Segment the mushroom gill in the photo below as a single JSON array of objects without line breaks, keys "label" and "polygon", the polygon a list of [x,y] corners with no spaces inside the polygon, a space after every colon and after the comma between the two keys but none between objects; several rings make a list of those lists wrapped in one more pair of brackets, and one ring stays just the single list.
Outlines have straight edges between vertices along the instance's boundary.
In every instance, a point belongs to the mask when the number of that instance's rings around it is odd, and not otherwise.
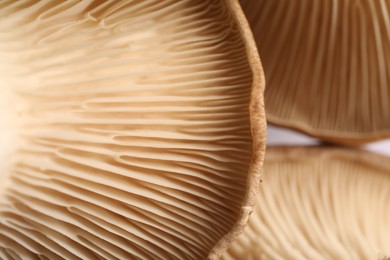
[{"label": "mushroom gill", "polygon": [[6,127],[2,133],[5,139],[12,135],[12,153],[2,144],[1,178],[0,199],[0,259],[198,259],[218,256],[243,227],[254,203],[265,144],[265,122],[262,100],[264,84],[256,48],[238,3],[233,0],[172,0],[98,1],[94,0],[46,1],[21,1],[5,0],[0,3],[0,58],[2,93],[11,93],[13,106],[7,104],[9,98],[1,98],[2,112],[12,115],[12,127]]},{"label": "mushroom gill", "polygon": [[256,208],[244,232],[224,255],[222,259],[362,259],[376,259],[380,256],[390,256],[390,208],[388,204],[390,196],[390,165],[388,157],[362,151],[337,148],[283,148],[273,147],[267,149],[264,166],[264,175]]},{"label": "mushroom gill", "polygon": [[390,137],[390,2],[382,0],[341,0],[323,1],[301,0],[297,1],[283,0],[240,0],[253,30],[264,68],[267,84],[265,99],[268,121],[274,124],[297,129],[313,136],[335,142],[358,144]]}]

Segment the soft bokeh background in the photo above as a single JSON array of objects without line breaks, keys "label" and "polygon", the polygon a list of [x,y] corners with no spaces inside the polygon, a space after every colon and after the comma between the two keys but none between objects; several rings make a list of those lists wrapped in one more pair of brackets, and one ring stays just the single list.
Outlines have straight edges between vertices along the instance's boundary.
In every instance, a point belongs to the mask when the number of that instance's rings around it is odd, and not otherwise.
[{"label": "soft bokeh background", "polygon": [[[277,127],[272,125],[268,125],[268,137],[267,142],[269,146],[284,145],[315,145],[321,142],[317,139],[309,137],[304,134],[291,130],[285,128]],[[390,139],[387,140],[376,142],[371,143],[362,147],[364,149],[389,156],[390,156]]]}]

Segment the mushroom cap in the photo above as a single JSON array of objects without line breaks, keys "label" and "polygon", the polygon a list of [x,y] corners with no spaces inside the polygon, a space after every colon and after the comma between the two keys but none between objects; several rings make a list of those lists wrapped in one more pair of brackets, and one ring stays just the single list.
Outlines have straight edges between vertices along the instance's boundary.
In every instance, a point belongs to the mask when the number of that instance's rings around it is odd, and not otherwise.
[{"label": "mushroom cap", "polygon": [[256,47],[238,1],[171,0],[99,1],[95,0],[69,1],[5,1],[0,2],[0,76],[16,107],[5,106],[8,114],[14,118],[9,129],[16,132],[15,149],[5,167],[1,157],[1,183],[8,183],[0,188],[0,259],[6,259],[197,259],[217,257],[241,231],[255,202],[265,146],[265,121],[263,101],[264,80]]},{"label": "mushroom cap", "polygon": [[265,93],[265,102],[267,113],[267,118],[270,123],[299,130],[308,134],[328,141],[349,144],[359,144],[390,137],[390,5],[388,1],[376,0],[348,0],[322,1],[302,0],[298,1],[282,0],[240,0],[253,30],[264,68],[267,85]]},{"label": "mushroom cap", "polygon": [[244,232],[224,255],[222,259],[376,259],[379,255],[390,256],[390,208],[388,203],[390,196],[390,161],[388,157],[358,150],[322,147],[289,147],[272,147],[268,149],[265,157],[263,182],[260,189],[257,205]]}]

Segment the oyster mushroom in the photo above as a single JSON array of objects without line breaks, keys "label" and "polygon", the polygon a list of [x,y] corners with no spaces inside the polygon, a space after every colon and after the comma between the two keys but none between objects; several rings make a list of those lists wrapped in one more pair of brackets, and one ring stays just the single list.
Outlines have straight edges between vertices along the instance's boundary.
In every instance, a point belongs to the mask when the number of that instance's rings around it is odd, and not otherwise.
[{"label": "oyster mushroom", "polygon": [[264,166],[264,175],[256,208],[244,232],[224,255],[222,259],[375,259],[379,256],[390,256],[390,209],[388,202],[390,195],[390,161],[388,157],[357,150],[334,148],[276,148],[267,148]]},{"label": "oyster mushroom", "polygon": [[255,200],[265,144],[265,122],[262,99],[264,84],[259,58],[248,26],[237,1],[172,0],[112,1],[83,0],[79,1],[1,1],[0,6],[0,59],[2,87],[2,111],[8,119],[1,122],[3,139],[12,140],[13,147],[1,154],[0,227],[0,258],[83,259],[198,259],[218,256],[238,234],[247,220]]},{"label": "oyster mushroom", "polygon": [[267,84],[265,99],[268,121],[277,125],[297,129],[315,137],[319,137],[328,141],[350,144],[358,144],[390,137],[390,5],[388,1],[376,0],[364,0],[360,1],[350,0],[319,1],[303,0],[297,1],[281,0],[241,0],[243,8],[253,29],[263,63]]}]

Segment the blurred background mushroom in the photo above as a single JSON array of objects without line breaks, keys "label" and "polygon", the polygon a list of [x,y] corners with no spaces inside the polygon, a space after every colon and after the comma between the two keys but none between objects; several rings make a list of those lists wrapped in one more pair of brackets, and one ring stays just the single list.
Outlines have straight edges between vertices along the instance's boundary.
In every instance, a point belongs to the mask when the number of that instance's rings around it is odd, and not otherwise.
[{"label": "blurred background mushroom", "polygon": [[[365,1],[337,0],[333,1],[287,0],[240,0],[253,31],[263,63],[267,85],[265,95],[267,120],[274,125],[268,128],[267,150],[263,179],[256,208],[244,232],[221,259],[387,259],[390,255],[390,208],[387,202],[390,197],[390,158],[355,149],[349,149],[326,146],[320,143],[329,142],[341,144],[367,144],[363,148],[390,155],[390,141],[371,143],[390,137],[390,37],[389,16],[390,6],[388,2],[379,0]],[[272,147],[276,145],[289,145],[294,147]],[[316,145],[310,148],[301,145]],[[311,139],[302,133],[310,134]]]},{"label": "blurred background mushroom", "polygon": [[390,197],[390,162],[388,157],[358,150],[324,147],[274,147],[267,150],[264,166],[264,177],[254,214],[250,218],[249,224],[245,231],[224,255],[221,259],[377,259],[381,257],[390,256],[390,209],[387,202]]},{"label": "blurred background mushroom", "polygon": [[350,144],[359,144],[390,137],[390,2],[381,0],[337,0],[323,1],[301,0],[240,0],[253,30],[264,68],[267,84],[265,99],[267,118],[270,123],[298,130],[327,141]]},{"label": "blurred background mushroom", "polygon": [[262,98],[264,82],[256,48],[237,2],[233,0],[99,1],[95,0],[69,1],[21,1],[5,0],[0,3],[0,58],[2,91],[10,93],[9,97],[2,96],[2,113],[12,120],[1,118],[2,140],[10,140],[11,147],[3,146],[0,200],[0,258],[5,259],[199,259],[218,256],[240,232],[252,209],[257,190],[265,143],[265,122]]}]

